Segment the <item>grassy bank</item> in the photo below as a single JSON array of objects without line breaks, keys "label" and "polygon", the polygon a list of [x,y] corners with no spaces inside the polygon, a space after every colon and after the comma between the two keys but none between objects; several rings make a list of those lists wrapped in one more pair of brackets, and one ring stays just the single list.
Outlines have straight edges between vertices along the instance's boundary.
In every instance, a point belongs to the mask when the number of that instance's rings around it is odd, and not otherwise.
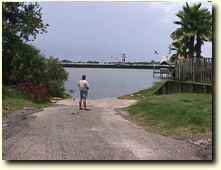
[{"label": "grassy bank", "polygon": [[131,120],[135,121],[137,123],[142,126],[148,131],[158,133],[163,135],[167,135],[175,137],[186,137],[210,135],[212,127],[212,95],[208,94],[185,93],[181,93],[166,95],[154,95],[153,93],[157,88],[161,85],[159,83],[147,90],[143,90],[134,94],[123,97],[121,98],[133,99],[133,98],[138,100],[137,104],[124,109],[129,112]]},{"label": "grassy bank", "polygon": [[28,96],[23,93],[20,92],[13,88],[5,87],[3,87],[2,92],[2,110],[3,116],[5,116],[10,113],[17,110],[22,109],[25,107],[42,108],[48,106],[49,103],[46,101],[38,102],[31,100]]},{"label": "grassy bank", "polygon": [[155,91],[157,91],[164,83],[164,81],[158,81],[160,82],[155,82],[155,84],[151,87],[147,89],[141,90],[132,94],[127,95],[119,97],[119,99],[131,99],[142,100],[144,98],[151,96],[153,96]]}]

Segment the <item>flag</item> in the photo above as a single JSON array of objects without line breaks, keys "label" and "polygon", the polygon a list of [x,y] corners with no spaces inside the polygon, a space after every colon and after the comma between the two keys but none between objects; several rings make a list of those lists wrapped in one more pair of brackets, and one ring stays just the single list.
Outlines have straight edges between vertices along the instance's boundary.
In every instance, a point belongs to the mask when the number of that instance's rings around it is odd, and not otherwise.
[{"label": "flag", "polygon": [[155,50],[154,49],[154,53],[158,55],[159,53]]}]

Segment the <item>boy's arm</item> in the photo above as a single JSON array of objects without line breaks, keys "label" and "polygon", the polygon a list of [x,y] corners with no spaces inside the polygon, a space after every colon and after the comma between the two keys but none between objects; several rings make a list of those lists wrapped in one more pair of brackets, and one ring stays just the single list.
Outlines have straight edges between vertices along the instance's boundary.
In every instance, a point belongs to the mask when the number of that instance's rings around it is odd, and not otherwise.
[{"label": "boy's arm", "polygon": [[89,88],[90,86],[88,82],[87,81],[86,85],[89,90]]}]

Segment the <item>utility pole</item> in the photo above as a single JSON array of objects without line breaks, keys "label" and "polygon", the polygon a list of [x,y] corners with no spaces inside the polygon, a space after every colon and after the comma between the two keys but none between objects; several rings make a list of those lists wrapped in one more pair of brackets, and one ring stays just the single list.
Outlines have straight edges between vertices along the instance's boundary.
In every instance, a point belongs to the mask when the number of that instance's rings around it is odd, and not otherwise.
[{"label": "utility pole", "polygon": [[126,59],[126,54],[124,52],[122,55],[122,63],[125,63]]}]

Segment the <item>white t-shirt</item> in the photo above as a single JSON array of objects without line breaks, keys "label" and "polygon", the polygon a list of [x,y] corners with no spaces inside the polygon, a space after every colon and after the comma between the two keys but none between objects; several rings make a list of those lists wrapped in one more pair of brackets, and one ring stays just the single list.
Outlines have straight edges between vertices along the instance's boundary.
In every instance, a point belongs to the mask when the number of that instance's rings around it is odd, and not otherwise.
[{"label": "white t-shirt", "polygon": [[80,80],[78,84],[79,88],[79,90],[87,91],[89,88],[89,84],[87,80]]}]

